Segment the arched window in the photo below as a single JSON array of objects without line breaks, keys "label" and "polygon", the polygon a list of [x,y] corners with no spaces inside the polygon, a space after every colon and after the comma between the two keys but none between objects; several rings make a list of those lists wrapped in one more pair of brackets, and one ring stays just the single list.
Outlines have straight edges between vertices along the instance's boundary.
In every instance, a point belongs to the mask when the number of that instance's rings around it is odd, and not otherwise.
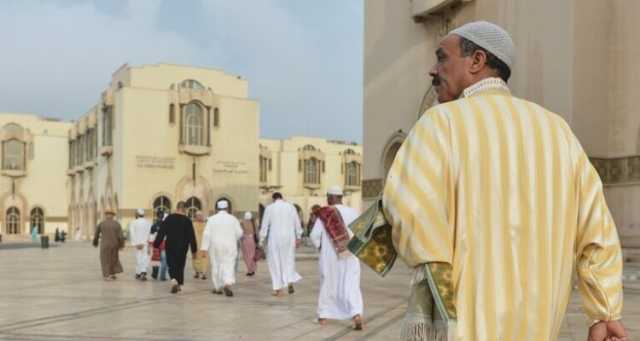
[{"label": "arched window", "polygon": [[2,142],[2,150],[3,154],[2,163],[2,169],[7,170],[25,170],[25,143],[16,139],[12,139]]},{"label": "arched window", "polygon": [[154,219],[157,219],[159,214],[157,213],[161,212],[162,214],[171,212],[171,201],[165,196],[159,196],[154,200],[153,205]]},{"label": "arched window", "polygon": [[192,197],[188,199],[187,198],[186,205],[187,216],[192,219],[197,215],[195,214],[203,208],[199,199],[195,197]]},{"label": "arched window", "polygon": [[44,234],[44,214],[42,209],[37,207],[31,210],[30,215],[30,228],[33,229],[34,227],[37,228],[38,234]]},{"label": "arched window", "polygon": [[346,164],[345,181],[346,186],[359,186],[360,184],[360,167],[361,167],[359,163],[355,161],[353,161]]},{"label": "arched window", "polygon": [[304,159],[304,184],[320,184],[320,177],[321,161],[315,158]]},{"label": "arched window", "polygon": [[192,79],[190,79],[182,81],[180,86],[183,88],[197,90],[204,90],[205,88],[201,83],[197,81]]},{"label": "arched window", "polygon": [[2,128],[7,134],[15,136],[22,136],[24,133],[24,128],[19,125],[15,123],[9,123],[2,127]]},{"label": "arched window", "polygon": [[195,103],[189,103],[184,108],[185,121],[184,128],[184,133],[186,144],[191,145],[204,145],[203,110],[201,106]]},{"label": "arched window", "polygon": [[20,234],[20,211],[15,207],[11,207],[7,210],[5,219],[6,233],[9,234]]},{"label": "arched window", "polygon": [[303,147],[303,151],[314,151],[317,149],[314,146],[310,145],[306,145]]}]

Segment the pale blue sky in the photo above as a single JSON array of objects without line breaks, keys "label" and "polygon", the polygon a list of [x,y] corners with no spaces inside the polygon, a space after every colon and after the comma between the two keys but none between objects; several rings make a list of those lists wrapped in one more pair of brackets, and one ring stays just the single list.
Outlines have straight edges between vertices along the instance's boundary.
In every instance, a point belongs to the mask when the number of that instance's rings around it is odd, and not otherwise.
[{"label": "pale blue sky", "polygon": [[261,130],[264,137],[280,138],[298,135],[324,137],[362,142],[363,0],[90,0],[3,0],[0,4],[0,112],[26,112],[70,120],[76,118],[98,101],[100,93],[107,85],[113,72],[124,63],[135,65],[163,62],[220,68],[249,80],[250,96],[260,101],[262,116]]}]

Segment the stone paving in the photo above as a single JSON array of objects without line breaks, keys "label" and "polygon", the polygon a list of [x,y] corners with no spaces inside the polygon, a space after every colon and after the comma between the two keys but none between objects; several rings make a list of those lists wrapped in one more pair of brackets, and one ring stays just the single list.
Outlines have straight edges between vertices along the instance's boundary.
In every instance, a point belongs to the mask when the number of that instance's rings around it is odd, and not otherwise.
[{"label": "stone paving", "polygon": [[[256,278],[248,278],[239,272],[234,298],[211,295],[209,281],[192,279],[191,264],[187,265],[188,278],[182,294],[174,295],[168,293],[168,282],[140,282],[133,279],[134,258],[132,248],[127,248],[120,254],[126,271],[116,282],[103,282],[99,273],[98,251],[85,242],[70,242],[47,250],[33,248],[0,248],[0,340],[290,340],[397,340],[408,291],[409,271],[400,264],[387,277],[381,278],[363,267],[362,286],[365,304],[365,331],[352,331],[349,321],[331,321],[327,327],[321,327],[314,322],[318,285],[316,257],[311,250],[301,250],[298,256],[297,269],[304,278],[296,287],[296,295],[281,298],[270,297],[270,282],[265,262],[260,262]],[[640,340],[640,285],[636,279],[625,280],[625,323],[631,332],[631,340]],[[564,322],[560,340],[587,340],[585,319],[580,311],[578,297],[574,295]],[[640,273],[640,264],[632,263],[626,266],[625,275],[630,278]]]}]

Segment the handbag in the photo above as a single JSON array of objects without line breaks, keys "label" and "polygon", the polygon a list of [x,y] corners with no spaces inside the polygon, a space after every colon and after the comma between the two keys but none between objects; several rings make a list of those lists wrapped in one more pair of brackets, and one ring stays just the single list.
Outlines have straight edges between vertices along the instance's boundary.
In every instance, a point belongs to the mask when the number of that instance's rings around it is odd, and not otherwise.
[{"label": "handbag", "polygon": [[266,259],[266,255],[264,250],[263,249],[263,248],[257,246],[255,250],[254,259],[254,261],[258,261],[264,259]]}]

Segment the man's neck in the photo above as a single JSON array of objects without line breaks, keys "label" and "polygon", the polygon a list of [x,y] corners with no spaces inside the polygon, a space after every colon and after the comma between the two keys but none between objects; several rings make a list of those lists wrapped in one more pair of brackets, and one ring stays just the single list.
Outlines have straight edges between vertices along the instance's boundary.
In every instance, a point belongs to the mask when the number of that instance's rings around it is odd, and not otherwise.
[{"label": "man's neck", "polygon": [[510,94],[510,91],[506,83],[501,78],[495,77],[485,77],[477,81],[464,89],[460,97],[461,98],[476,96],[477,95],[488,92],[495,92],[499,93]]}]

